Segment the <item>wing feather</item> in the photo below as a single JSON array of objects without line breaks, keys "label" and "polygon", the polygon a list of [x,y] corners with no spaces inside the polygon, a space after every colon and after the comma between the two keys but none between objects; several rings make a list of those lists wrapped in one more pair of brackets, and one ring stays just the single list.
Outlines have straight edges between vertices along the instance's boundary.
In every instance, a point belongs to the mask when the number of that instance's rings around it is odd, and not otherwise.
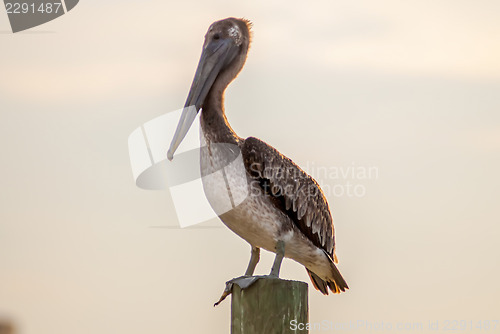
[{"label": "wing feather", "polygon": [[256,138],[248,137],[242,145],[242,153],[246,169],[255,178],[269,186],[269,190],[273,196],[277,197],[283,201],[286,210],[292,210],[297,215],[294,222],[301,232],[313,242],[317,247],[321,248],[335,260],[335,252],[334,229],[331,213],[325,197],[320,187],[316,181],[288,158],[284,156],[271,146]]}]

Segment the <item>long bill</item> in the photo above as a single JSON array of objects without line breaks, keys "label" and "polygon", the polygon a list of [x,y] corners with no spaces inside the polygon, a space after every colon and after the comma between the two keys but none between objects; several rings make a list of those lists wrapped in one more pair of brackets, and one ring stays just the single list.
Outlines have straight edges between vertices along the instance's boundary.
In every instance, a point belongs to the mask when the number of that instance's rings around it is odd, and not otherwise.
[{"label": "long bill", "polygon": [[188,95],[186,102],[173,138],[168,151],[167,156],[169,160],[173,160],[173,155],[188,132],[197,114],[202,107],[204,101],[221,70],[234,59],[237,53],[238,49],[232,41],[227,39],[219,39],[206,42]]}]

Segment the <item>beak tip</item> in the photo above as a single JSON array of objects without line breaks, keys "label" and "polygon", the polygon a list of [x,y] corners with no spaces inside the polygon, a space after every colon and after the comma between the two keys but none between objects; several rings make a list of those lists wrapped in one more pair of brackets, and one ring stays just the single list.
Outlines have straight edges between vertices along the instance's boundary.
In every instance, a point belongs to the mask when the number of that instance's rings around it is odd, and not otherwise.
[{"label": "beak tip", "polygon": [[173,159],[173,152],[169,149],[167,153],[167,157],[169,161],[172,161]]}]

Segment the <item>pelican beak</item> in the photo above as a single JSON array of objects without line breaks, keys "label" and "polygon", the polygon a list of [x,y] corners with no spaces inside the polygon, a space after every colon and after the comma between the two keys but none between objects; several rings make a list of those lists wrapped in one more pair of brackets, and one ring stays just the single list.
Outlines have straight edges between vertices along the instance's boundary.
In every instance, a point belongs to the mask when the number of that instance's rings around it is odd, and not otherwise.
[{"label": "pelican beak", "polygon": [[230,39],[213,39],[209,41],[206,41],[203,50],[187,99],[176,130],[167,154],[168,159],[171,161],[176,150],[186,135],[197,114],[202,107],[203,103],[218,75],[224,67],[234,60],[240,48]]}]

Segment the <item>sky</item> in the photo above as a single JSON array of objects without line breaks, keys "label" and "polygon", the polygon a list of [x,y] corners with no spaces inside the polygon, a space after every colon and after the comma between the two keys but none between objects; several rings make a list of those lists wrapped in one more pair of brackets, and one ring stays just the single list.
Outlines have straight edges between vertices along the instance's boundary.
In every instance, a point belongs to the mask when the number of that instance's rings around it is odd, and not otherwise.
[{"label": "sky", "polygon": [[[253,23],[253,40],[245,68],[226,92],[226,113],[232,127],[240,137],[254,136],[266,141],[317,177],[327,196],[334,217],[339,268],[351,288],[341,295],[323,296],[309,284],[310,323],[329,321],[341,326],[339,330],[315,332],[362,333],[376,332],[441,333],[456,320],[469,333],[488,333],[486,322],[500,321],[500,269],[498,196],[500,160],[500,2],[494,1],[286,1],[224,2],[106,1],[85,0],[58,20],[12,35],[5,11],[0,12],[0,139],[2,186],[0,197],[0,322],[11,323],[19,334],[88,333],[229,333],[230,301],[214,308],[227,280],[243,274],[250,256],[249,245],[214,219],[207,228],[180,229],[170,192],[141,190],[134,184],[128,155],[127,136],[142,123],[183,106],[199,58],[205,32],[212,22],[229,16],[249,18]],[[310,282],[302,265],[286,259],[281,269],[284,278]],[[274,257],[265,251],[255,273],[268,274]],[[345,171],[374,171],[366,177]],[[348,194],[349,184],[359,192]]]}]

